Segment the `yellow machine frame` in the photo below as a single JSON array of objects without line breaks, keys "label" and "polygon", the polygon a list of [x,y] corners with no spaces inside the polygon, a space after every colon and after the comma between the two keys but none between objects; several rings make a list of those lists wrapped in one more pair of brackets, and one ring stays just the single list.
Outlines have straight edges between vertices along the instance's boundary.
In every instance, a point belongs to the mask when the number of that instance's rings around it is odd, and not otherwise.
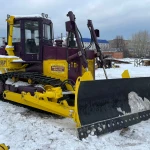
[{"label": "yellow machine frame", "polygon": [[[75,91],[69,91],[72,92],[75,96],[75,106],[73,107],[69,106],[66,100],[63,100],[60,104],[56,102],[59,97],[62,97],[62,92],[61,88],[57,87],[58,88],[52,88],[43,93],[35,92],[34,96],[30,96],[32,95],[29,93],[23,92],[20,94],[14,92],[8,91],[10,90],[5,90],[3,94],[4,99],[19,103],[25,105],[33,107],[39,109],[49,112],[50,112],[66,117],[73,118],[77,124],[77,127],[80,127],[80,123],[78,113],[77,105],[77,101],[78,89],[81,81],[84,81],[93,80],[93,78],[92,74],[88,71],[89,72],[85,72],[83,76],[78,78],[76,82],[75,89]],[[53,99],[50,101],[47,98]]]}]

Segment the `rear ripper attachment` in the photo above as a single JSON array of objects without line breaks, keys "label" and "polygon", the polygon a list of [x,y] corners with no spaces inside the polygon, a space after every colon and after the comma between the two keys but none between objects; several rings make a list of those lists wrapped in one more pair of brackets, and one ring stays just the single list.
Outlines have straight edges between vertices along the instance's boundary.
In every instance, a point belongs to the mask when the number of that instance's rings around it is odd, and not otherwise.
[{"label": "rear ripper attachment", "polygon": [[79,138],[82,139],[88,137],[88,135],[99,135],[103,134],[124,128],[150,118],[150,81],[150,77],[144,77],[142,78],[119,79],[100,80],[94,81],[82,81],[79,88],[78,95],[78,109],[79,119],[82,127],[78,128]]}]

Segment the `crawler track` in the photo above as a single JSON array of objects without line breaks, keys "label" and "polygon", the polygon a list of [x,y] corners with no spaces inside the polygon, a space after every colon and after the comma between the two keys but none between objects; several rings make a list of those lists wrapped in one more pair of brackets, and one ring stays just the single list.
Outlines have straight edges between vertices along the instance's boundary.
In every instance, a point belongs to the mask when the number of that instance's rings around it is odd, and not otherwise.
[{"label": "crawler track", "polygon": [[[48,77],[38,73],[39,72],[7,72],[9,73],[1,74],[0,75],[0,81],[2,81],[5,85],[5,81],[9,78],[10,78],[14,77],[17,78],[22,81],[27,81],[27,79],[31,79],[34,84],[50,85],[54,87],[61,87],[63,91],[66,91],[66,87],[64,83],[59,79]],[[17,103],[7,100],[3,99],[3,95],[1,93],[0,96],[0,100],[3,101],[20,106],[26,108],[28,108],[34,111],[40,112],[44,113],[43,112],[50,114],[51,114],[51,113],[43,111],[44,110],[35,109],[37,108],[32,108],[29,106],[24,105]],[[69,95],[65,95],[61,98],[60,98],[59,102],[64,99],[65,99],[72,102],[72,100]],[[5,88],[4,89],[5,91]]]},{"label": "crawler track", "polygon": [[50,85],[54,87],[56,87],[61,86],[63,82],[59,79],[49,77],[43,76],[45,75],[40,74],[37,72],[7,72],[9,73],[1,74],[0,75],[0,80],[4,81],[8,79],[9,78],[15,77],[16,78],[25,80],[30,79],[35,83],[38,84],[46,85]]}]

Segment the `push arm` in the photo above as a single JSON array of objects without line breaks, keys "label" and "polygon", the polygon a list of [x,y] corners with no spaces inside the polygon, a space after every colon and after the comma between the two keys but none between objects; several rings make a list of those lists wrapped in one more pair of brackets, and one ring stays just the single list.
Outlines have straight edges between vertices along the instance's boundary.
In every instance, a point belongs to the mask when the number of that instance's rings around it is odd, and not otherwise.
[{"label": "push arm", "polygon": [[81,44],[81,41],[79,37],[79,32],[77,26],[75,22],[75,16],[72,11],[69,11],[67,15],[70,19],[69,23],[68,21],[66,27],[68,32],[72,32],[76,35],[75,36],[77,43],[78,49],[78,53],[74,55],[69,57],[69,59],[75,58],[75,57],[79,56],[81,60],[83,67],[87,69],[85,70],[88,70],[88,64],[86,58],[85,52]]}]

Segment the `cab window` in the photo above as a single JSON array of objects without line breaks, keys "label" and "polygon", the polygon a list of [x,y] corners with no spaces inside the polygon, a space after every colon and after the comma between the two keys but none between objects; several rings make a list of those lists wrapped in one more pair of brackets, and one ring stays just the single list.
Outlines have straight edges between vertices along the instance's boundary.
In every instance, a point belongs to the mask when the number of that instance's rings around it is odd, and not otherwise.
[{"label": "cab window", "polygon": [[43,25],[43,39],[46,40],[51,40],[50,27],[50,25],[44,24]]},{"label": "cab window", "polygon": [[25,47],[26,53],[39,53],[39,25],[38,21],[26,21],[25,24]]},{"label": "cab window", "polygon": [[15,22],[15,24],[13,26],[13,36],[12,41],[13,43],[20,42],[21,41],[21,37],[20,26],[20,22],[18,21],[19,22]]}]

